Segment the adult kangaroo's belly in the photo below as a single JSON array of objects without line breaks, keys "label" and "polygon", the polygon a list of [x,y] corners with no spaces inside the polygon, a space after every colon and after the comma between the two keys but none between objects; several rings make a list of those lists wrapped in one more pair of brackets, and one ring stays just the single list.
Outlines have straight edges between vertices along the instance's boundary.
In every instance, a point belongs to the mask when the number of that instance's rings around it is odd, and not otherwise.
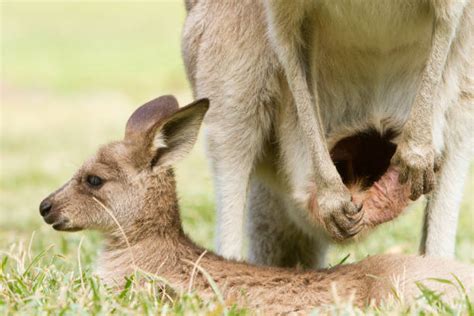
[{"label": "adult kangaroo's belly", "polygon": [[403,1],[359,1],[351,0],[336,6],[333,2],[323,1],[312,23],[314,27],[309,46],[310,70],[313,87],[318,87],[313,93],[318,93],[322,118],[330,146],[343,137],[351,135],[355,132],[371,128],[383,132],[388,129],[399,131],[408,118],[428,55],[431,41],[432,25],[432,14],[427,6],[404,6]]}]

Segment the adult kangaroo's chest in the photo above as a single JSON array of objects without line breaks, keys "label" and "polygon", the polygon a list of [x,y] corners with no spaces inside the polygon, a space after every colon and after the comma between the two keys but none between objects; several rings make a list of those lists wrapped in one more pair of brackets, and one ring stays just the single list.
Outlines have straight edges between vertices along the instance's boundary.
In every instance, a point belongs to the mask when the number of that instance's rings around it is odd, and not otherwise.
[{"label": "adult kangaroo's chest", "polygon": [[329,140],[348,134],[355,130],[361,130],[372,127],[382,131],[389,128],[399,130],[403,125],[408,117],[430,48],[433,16],[429,6],[416,1],[370,0],[345,0],[340,1],[324,0],[315,9],[309,21],[311,31],[307,32],[309,69],[313,86],[319,97],[322,117]]}]

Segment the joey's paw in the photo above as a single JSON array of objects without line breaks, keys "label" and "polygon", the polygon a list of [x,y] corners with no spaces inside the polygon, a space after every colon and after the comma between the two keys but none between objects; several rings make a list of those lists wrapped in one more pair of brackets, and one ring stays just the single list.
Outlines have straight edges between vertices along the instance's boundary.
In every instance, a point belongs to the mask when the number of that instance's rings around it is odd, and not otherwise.
[{"label": "joey's paw", "polygon": [[347,190],[341,190],[341,192],[328,191],[322,192],[318,192],[318,212],[323,224],[327,231],[333,239],[340,241],[350,238],[358,234],[364,227],[364,211],[361,204],[353,203],[349,193]]},{"label": "joey's paw", "polygon": [[435,185],[435,170],[439,169],[439,159],[435,159],[434,150],[431,145],[417,145],[407,142],[401,142],[398,146],[397,150],[392,159],[392,164],[397,167],[400,173],[399,176],[399,180],[401,184],[409,183],[410,187],[410,199],[414,201],[419,198],[422,194],[426,194],[432,191]]}]

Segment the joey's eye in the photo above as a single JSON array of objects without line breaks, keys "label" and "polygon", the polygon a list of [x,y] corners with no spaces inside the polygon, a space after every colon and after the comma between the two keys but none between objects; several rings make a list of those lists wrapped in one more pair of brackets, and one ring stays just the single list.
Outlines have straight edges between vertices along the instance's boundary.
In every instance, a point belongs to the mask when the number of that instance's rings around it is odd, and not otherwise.
[{"label": "joey's eye", "polygon": [[96,188],[100,187],[103,183],[105,181],[99,177],[94,175],[91,175],[87,176],[86,180],[90,187]]}]

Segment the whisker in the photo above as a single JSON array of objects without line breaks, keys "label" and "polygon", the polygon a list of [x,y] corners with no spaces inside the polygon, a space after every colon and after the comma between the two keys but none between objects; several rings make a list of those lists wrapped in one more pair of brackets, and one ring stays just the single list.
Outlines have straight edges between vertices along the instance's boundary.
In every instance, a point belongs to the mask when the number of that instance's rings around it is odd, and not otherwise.
[{"label": "whisker", "polygon": [[113,220],[119,229],[125,241],[130,254],[131,260],[135,270],[136,269],[137,269],[136,261],[135,260],[131,246],[127,237],[122,227],[116,218],[110,210],[100,201],[97,198],[93,197],[93,200],[99,204],[108,214]]},{"label": "whisker", "polygon": [[188,293],[191,293],[193,282],[194,284],[194,280],[198,265],[199,265],[199,263],[203,257],[207,252],[207,250],[204,250],[203,252],[198,258],[195,262],[194,265],[191,275],[191,276],[188,287]]}]

